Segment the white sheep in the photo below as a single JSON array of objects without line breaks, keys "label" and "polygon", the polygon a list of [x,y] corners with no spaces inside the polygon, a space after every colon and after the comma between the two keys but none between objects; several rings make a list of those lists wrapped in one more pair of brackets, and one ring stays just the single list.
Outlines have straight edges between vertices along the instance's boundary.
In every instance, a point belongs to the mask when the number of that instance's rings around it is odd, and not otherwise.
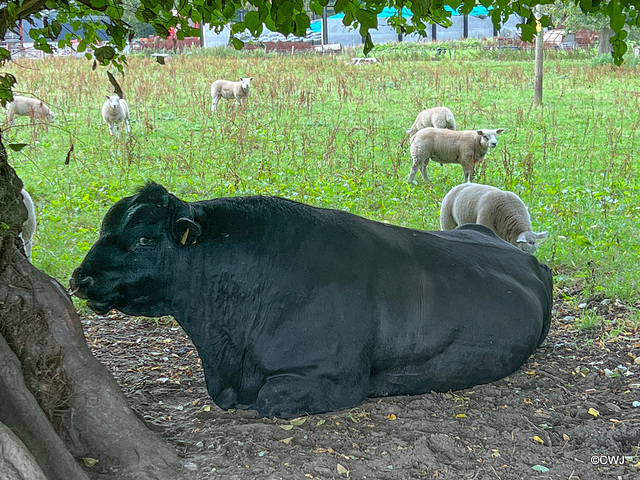
[{"label": "white sheep", "polygon": [[35,207],[32,199],[28,192],[23,188],[21,192],[22,195],[23,203],[27,211],[27,220],[23,223],[21,231],[19,235],[21,238],[24,248],[25,253],[28,259],[31,259],[31,255],[34,235],[36,227],[36,218]]},{"label": "white sheep", "polygon": [[497,135],[504,131],[504,129],[488,129],[457,131],[445,129],[428,127],[418,131],[410,140],[410,150],[413,162],[408,181],[412,182],[419,168],[424,180],[429,181],[426,171],[426,166],[430,160],[443,164],[457,163],[463,166],[464,178],[465,182],[473,182],[475,164],[483,160],[489,148],[495,148],[497,144]]},{"label": "white sheep", "polygon": [[435,107],[433,108],[427,109],[419,113],[414,123],[410,129],[405,132],[409,134],[409,138],[416,134],[415,133],[424,128],[431,127],[456,130],[456,123],[453,114],[449,108],[445,107]]},{"label": "white sheep", "polygon": [[441,206],[440,223],[442,230],[450,230],[467,223],[474,223],[486,226],[495,232],[499,237],[526,252],[534,253],[538,246],[538,242],[547,237],[549,232],[533,233],[529,214],[526,206],[516,194],[487,185],[467,183],[456,186],[450,190],[444,198]]},{"label": "white sheep", "polygon": [[247,103],[247,99],[249,95],[252,77],[240,78],[240,81],[235,82],[221,79],[214,81],[211,86],[211,92],[212,100],[211,111],[215,113],[218,101],[221,97],[225,99],[233,99],[235,98],[238,105],[242,105]]},{"label": "white sheep", "polygon": [[13,125],[15,115],[29,116],[33,120],[46,120],[52,123],[54,123],[55,115],[41,100],[22,96],[14,96],[14,100],[6,104],[7,120],[9,124]]},{"label": "white sheep", "polygon": [[110,135],[115,135],[117,137],[119,133],[119,124],[124,123],[128,134],[130,133],[129,114],[129,109],[126,101],[117,95],[111,95],[113,96],[106,95],[107,101],[104,102],[102,109],[102,117],[109,127]]}]

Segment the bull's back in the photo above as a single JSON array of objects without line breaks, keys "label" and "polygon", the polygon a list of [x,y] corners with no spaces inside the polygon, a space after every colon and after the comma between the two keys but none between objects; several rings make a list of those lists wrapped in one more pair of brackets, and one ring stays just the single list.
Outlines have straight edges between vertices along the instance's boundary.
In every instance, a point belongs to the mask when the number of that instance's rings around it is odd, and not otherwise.
[{"label": "bull's back", "polygon": [[485,227],[473,226],[437,235],[430,234],[424,246],[416,245],[414,266],[406,267],[392,289],[388,286],[391,279],[383,279],[388,296],[379,306],[371,385],[371,396],[419,393],[431,390],[444,390],[464,388],[502,378],[522,365],[543,339],[548,329],[551,304],[551,278],[533,257],[508,246]]}]

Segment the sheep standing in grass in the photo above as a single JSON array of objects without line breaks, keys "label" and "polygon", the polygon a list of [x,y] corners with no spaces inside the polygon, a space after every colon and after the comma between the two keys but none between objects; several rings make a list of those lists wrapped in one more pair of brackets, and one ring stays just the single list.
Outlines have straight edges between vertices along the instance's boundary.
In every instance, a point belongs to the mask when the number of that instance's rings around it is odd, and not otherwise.
[{"label": "sheep standing in grass", "polygon": [[28,259],[31,259],[33,237],[36,229],[36,218],[35,207],[31,197],[25,189],[22,189],[21,193],[24,205],[27,211],[27,219],[23,224],[20,236],[23,243],[25,253]]},{"label": "sheep standing in grass", "polygon": [[234,82],[220,79],[213,82],[211,86],[211,92],[212,100],[211,111],[215,113],[218,101],[221,97],[225,99],[233,99],[235,98],[238,105],[243,105],[247,103],[247,99],[249,95],[252,77],[246,77],[244,78],[240,78],[240,81]]},{"label": "sheep standing in grass", "polygon": [[497,135],[505,130],[501,128],[493,130],[489,129],[458,131],[428,127],[418,131],[410,140],[410,150],[413,162],[408,181],[412,182],[419,169],[425,181],[429,181],[426,171],[426,166],[430,160],[443,164],[459,163],[463,168],[465,182],[473,182],[475,165],[483,160],[489,148],[495,148],[497,144]]},{"label": "sheep standing in grass", "polygon": [[126,101],[117,95],[111,95],[113,96],[106,95],[107,101],[103,104],[102,111],[102,117],[109,127],[110,135],[114,135],[117,137],[119,133],[119,126],[123,122],[128,133],[130,133],[129,114],[128,106]]},{"label": "sheep standing in grass", "polygon": [[456,125],[454,116],[450,109],[446,107],[434,107],[434,108],[423,110],[417,117],[411,129],[407,130],[409,137],[411,137],[420,130],[424,128],[431,127],[454,130],[456,130]]},{"label": "sheep standing in grass", "polygon": [[14,100],[6,104],[7,120],[9,124],[13,125],[14,121],[14,116],[19,115],[24,116],[28,116],[33,120],[37,120],[42,121],[46,120],[52,123],[54,122],[55,114],[40,100],[22,96],[14,96]]},{"label": "sheep standing in grass", "polygon": [[499,237],[526,252],[534,253],[538,246],[538,241],[547,237],[549,232],[534,233],[531,226],[530,217],[526,206],[516,194],[487,185],[466,183],[456,186],[447,193],[441,205],[440,222],[442,230],[450,230],[467,223],[474,223],[486,226],[495,232]]}]

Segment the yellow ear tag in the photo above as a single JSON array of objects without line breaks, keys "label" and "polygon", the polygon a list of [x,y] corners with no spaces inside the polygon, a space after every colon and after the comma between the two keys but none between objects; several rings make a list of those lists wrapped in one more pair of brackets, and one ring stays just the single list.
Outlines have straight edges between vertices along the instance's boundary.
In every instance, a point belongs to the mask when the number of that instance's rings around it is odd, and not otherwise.
[{"label": "yellow ear tag", "polygon": [[187,228],[185,232],[181,238],[181,244],[184,246],[186,243],[189,233],[189,228]]}]

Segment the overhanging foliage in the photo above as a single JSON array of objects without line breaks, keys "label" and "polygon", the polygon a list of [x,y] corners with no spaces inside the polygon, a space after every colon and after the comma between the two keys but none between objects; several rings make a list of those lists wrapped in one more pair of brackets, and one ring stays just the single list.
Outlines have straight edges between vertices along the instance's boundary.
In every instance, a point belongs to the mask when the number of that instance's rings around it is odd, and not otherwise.
[{"label": "overhanging foliage", "polygon": [[[4,40],[8,32],[16,31],[21,20],[32,21],[39,18],[43,25],[29,30],[35,48],[48,53],[55,48],[71,47],[73,41],[79,41],[75,48],[102,65],[112,65],[121,70],[126,60],[122,52],[134,34],[134,27],[124,19],[126,11],[135,10],[135,19],[152,25],[158,35],[166,38],[174,27],[178,39],[199,34],[195,24],[208,24],[218,31],[231,22],[232,34],[247,30],[258,36],[264,28],[287,35],[304,35],[310,24],[309,11],[320,14],[329,0],[159,0],[141,0],[132,3],[126,0],[15,0],[0,3],[0,40]],[[521,29],[523,41],[532,41],[536,31],[536,6],[554,4],[553,0],[335,0],[334,11],[344,13],[343,25],[357,27],[364,40],[364,54],[368,53],[373,46],[369,30],[377,28],[377,15],[385,7],[395,7],[400,13],[404,6],[414,13],[410,20],[397,14],[388,18],[388,23],[403,34],[418,33],[425,36],[428,25],[436,23],[445,27],[451,25],[450,14],[445,8],[445,4],[463,13],[469,13],[477,3],[489,9],[493,24],[498,28],[514,13],[522,18]],[[621,64],[623,55],[627,50],[625,25],[640,26],[640,0],[566,0],[588,15],[603,17],[615,34],[611,40],[615,64]],[[10,89],[16,80],[8,74],[0,74],[0,101],[4,104],[11,96]],[[10,51],[0,46],[0,63],[10,58]],[[101,45],[99,33],[102,29],[110,40],[110,45]],[[61,35],[64,23],[71,25],[75,31]],[[249,10],[241,22],[236,16],[239,9]],[[549,25],[549,16],[543,15],[539,21],[544,26]],[[242,42],[234,37],[233,43],[236,48],[242,48]]]}]

